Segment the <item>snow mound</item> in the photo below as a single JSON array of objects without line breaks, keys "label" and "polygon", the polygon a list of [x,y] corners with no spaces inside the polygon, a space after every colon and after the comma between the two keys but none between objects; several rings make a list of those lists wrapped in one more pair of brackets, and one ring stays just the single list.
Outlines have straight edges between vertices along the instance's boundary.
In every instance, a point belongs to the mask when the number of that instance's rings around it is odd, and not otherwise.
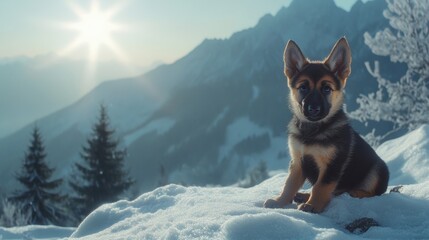
[{"label": "snow mound", "polygon": [[419,128],[401,137],[383,143],[377,150],[378,153],[388,165],[390,172],[390,178],[389,185],[408,184],[429,181],[429,125],[424,125]]},{"label": "snow mound", "polygon": [[[145,194],[133,201],[120,201],[116,203],[103,205],[88,216],[70,237],[80,239],[359,239],[363,238],[374,239],[396,239],[429,238],[429,182],[404,186],[401,193],[392,193],[367,199],[356,199],[345,194],[335,198],[323,214],[312,214],[296,210],[294,204],[284,209],[266,209],[262,207],[264,200],[278,194],[284,182],[286,174],[279,174],[257,186],[246,189],[234,187],[205,188],[199,187],[186,187],[175,185],[169,185]],[[372,227],[367,232],[360,235],[350,234],[344,226],[361,217],[370,217],[380,223],[380,227]]]}]

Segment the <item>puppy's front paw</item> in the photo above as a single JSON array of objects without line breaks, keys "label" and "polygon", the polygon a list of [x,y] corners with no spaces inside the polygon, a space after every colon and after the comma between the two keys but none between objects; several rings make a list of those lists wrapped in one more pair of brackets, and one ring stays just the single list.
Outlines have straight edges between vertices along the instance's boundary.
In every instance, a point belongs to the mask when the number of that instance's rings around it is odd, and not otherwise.
[{"label": "puppy's front paw", "polygon": [[267,208],[283,208],[283,206],[280,202],[279,200],[273,199],[269,199],[264,202],[264,207]]},{"label": "puppy's front paw", "polygon": [[316,209],[311,204],[303,203],[298,206],[298,210],[300,210],[306,212],[313,213],[317,213]]}]

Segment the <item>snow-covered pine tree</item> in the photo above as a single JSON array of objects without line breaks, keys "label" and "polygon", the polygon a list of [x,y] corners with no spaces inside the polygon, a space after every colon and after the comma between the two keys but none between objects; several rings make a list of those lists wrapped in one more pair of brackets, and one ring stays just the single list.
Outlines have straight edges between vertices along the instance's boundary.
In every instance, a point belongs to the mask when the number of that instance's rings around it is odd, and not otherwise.
[{"label": "snow-covered pine tree", "polygon": [[58,225],[63,225],[65,222],[65,212],[62,206],[62,202],[66,198],[56,190],[62,183],[62,179],[50,180],[52,174],[55,169],[49,167],[45,161],[46,155],[41,135],[38,128],[35,127],[32,133],[32,138],[24,159],[23,164],[22,171],[17,174],[17,179],[25,188],[25,190],[17,192],[9,200],[17,206],[22,213],[28,214],[28,220],[27,224],[47,225],[51,224]]},{"label": "snow-covered pine tree", "polygon": [[87,140],[87,146],[84,146],[81,155],[83,162],[74,164],[78,173],[75,176],[69,183],[77,195],[73,199],[73,204],[75,207],[77,218],[82,219],[96,208],[105,203],[117,201],[134,182],[124,170],[124,161],[126,154],[126,150],[118,150],[119,141],[113,138],[115,131],[109,128],[109,118],[105,106],[100,105],[100,115],[98,121],[93,127],[93,132]]},{"label": "snow-covered pine tree", "polygon": [[383,141],[391,134],[400,130],[406,130],[410,131],[423,124],[429,123],[429,25],[429,0],[387,0],[388,8],[383,13],[385,17],[389,20],[391,27],[376,33],[375,37],[371,37],[369,33],[364,34],[365,42],[375,54],[383,56],[390,56],[391,62],[396,62],[405,63],[408,68],[406,74],[397,81],[390,81],[383,78],[380,74],[378,62],[376,62],[373,70],[367,62],[366,66],[371,75],[375,77],[378,83],[378,89],[375,93],[371,93],[367,95],[362,95],[356,100],[360,108],[350,113],[351,117],[365,123],[372,121],[384,121],[393,123],[392,130],[381,136],[376,134],[374,130],[365,137],[374,145],[377,145]]},{"label": "snow-covered pine tree", "polygon": [[30,216],[31,218],[29,211],[24,213],[22,209],[15,204],[12,203],[6,199],[4,199],[1,203],[0,225],[6,227],[23,226],[28,224],[29,222]]}]

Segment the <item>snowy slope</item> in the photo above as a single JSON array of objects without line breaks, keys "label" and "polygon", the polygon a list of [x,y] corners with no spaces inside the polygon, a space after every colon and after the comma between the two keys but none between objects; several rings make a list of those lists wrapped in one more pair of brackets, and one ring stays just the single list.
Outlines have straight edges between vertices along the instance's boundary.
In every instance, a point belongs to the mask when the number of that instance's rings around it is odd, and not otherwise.
[{"label": "snowy slope", "polygon": [[[288,209],[264,209],[262,205],[264,200],[278,193],[284,181],[285,174],[279,174],[254,188],[246,189],[231,187],[207,188],[170,185],[143,195],[131,202],[123,201],[112,204],[104,205],[87,217],[77,230],[73,233],[72,237],[84,239],[121,239],[125,238],[140,239],[316,239],[356,239],[360,238],[383,239],[404,239],[429,237],[429,187],[427,183],[405,186],[403,194],[394,193],[363,200],[355,199],[347,195],[343,195],[334,199],[325,212],[319,215],[302,212],[297,210],[292,206]],[[371,217],[380,223],[381,227],[374,227],[367,232],[358,236],[349,233],[344,229],[345,225],[361,217]]]},{"label": "snowy slope", "polygon": [[[318,215],[298,211],[292,206],[286,209],[262,209],[263,200],[277,193],[284,181],[285,174],[280,174],[255,187],[248,189],[229,187],[210,188],[192,187],[187,188],[176,185],[170,185],[157,189],[150,193],[145,194],[133,201],[120,201],[116,203],[104,205],[88,216],[72,235],[72,239],[364,239],[424,239],[429,237],[429,182],[404,186],[402,194],[394,193],[368,199],[359,200],[346,195],[335,198],[324,213]],[[381,227],[373,227],[367,232],[360,235],[351,234],[346,231],[344,226],[360,217],[371,217],[380,223]],[[7,229],[1,229],[6,239],[11,239],[6,236],[19,236],[6,233]],[[41,235],[33,235],[37,239],[49,239],[53,236],[45,237]],[[52,234],[58,233],[62,234],[61,229],[52,228]]]},{"label": "snowy slope", "polygon": [[377,150],[378,154],[386,161],[389,167],[391,176],[390,181],[390,185],[406,184],[419,183],[417,182],[429,181],[429,125],[424,125],[410,133],[396,139],[383,143]]},{"label": "snowy slope", "polygon": [[[263,201],[279,193],[287,174],[279,174],[254,187],[246,189],[235,187],[218,187],[210,188],[169,185],[142,195],[133,201],[122,201],[102,206],[89,215],[71,235],[71,239],[365,239],[429,239],[429,177],[427,173],[429,169],[429,126],[426,125],[400,138],[385,143],[376,150],[387,161],[392,176],[390,185],[405,184],[400,193],[387,193],[381,196],[367,199],[356,199],[344,194],[334,199],[323,214],[311,214],[296,210],[293,204],[284,209],[266,209],[262,207]],[[18,239],[24,236],[40,239],[65,238],[73,229],[49,227],[45,229],[31,226],[22,228],[0,229],[0,234],[6,239]],[[350,233],[345,229],[345,225],[363,217],[374,218],[381,226],[371,228],[365,233],[358,235]]]}]

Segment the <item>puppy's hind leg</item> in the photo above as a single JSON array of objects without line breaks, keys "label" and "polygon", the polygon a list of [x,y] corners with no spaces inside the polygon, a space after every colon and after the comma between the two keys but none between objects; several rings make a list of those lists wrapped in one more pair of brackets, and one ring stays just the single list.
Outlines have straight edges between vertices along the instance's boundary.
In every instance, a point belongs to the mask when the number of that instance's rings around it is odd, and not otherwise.
[{"label": "puppy's hind leg", "polygon": [[364,190],[353,190],[348,192],[351,197],[358,198],[366,198],[375,196],[375,194]]},{"label": "puppy's hind leg", "polygon": [[294,201],[297,203],[303,203],[307,202],[310,197],[310,193],[303,193],[299,192],[295,194]]},{"label": "puppy's hind leg", "polygon": [[[383,172],[382,171],[383,175],[380,175],[380,171],[378,166],[374,166],[362,183],[359,187],[348,191],[348,192],[352,197],[359,198],[366,198],[375,196],[384,193],[387,187],[386,174],[388,175],[388,171],[387,173]],[[381,169],[387,171],[387,167],[386,169]]]}]

